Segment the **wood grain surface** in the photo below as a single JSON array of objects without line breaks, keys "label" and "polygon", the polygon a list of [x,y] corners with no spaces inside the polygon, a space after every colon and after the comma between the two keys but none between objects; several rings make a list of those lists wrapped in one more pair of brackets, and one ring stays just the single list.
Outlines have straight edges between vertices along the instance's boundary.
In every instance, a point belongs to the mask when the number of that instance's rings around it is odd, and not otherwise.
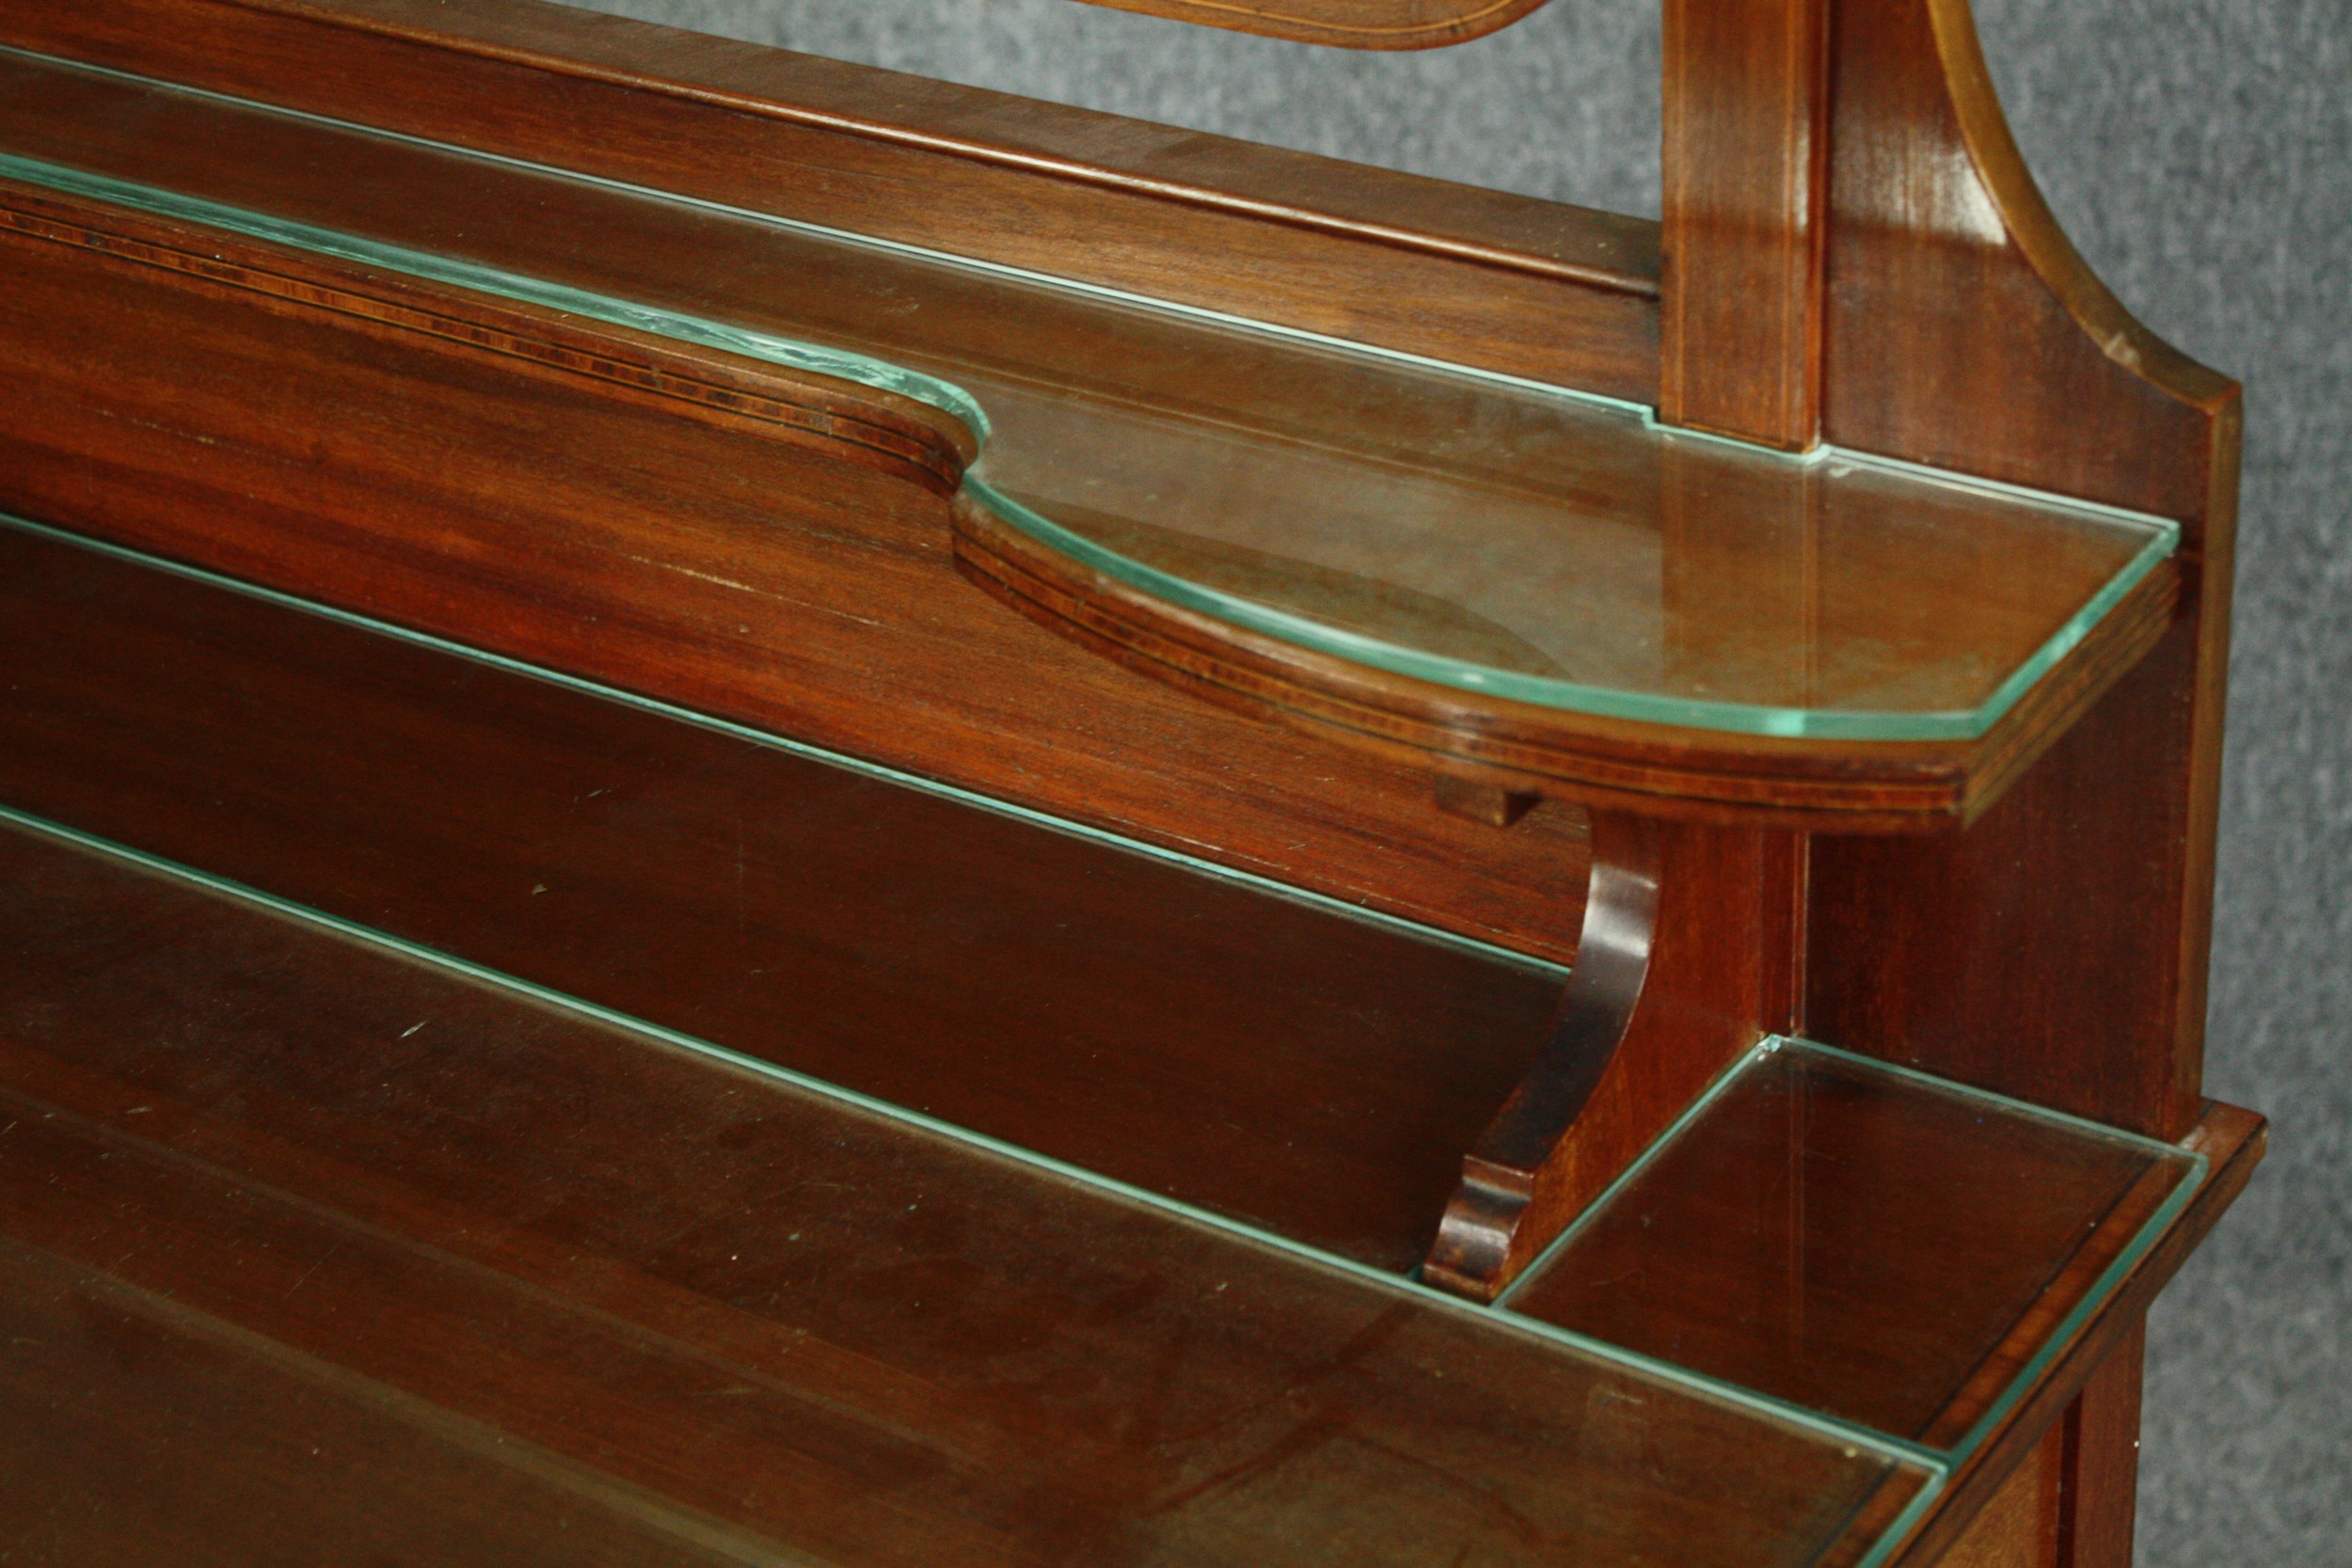
[{"label": "wood grain surface", "polygon": [[112,0],[63,8],[40,0],[0,2],[0,41],[664,190],[1647,403],[1657,383],[1659,238],[1655,224],[523,0]]},{"label": "wood grain surface", "polygon": [[[2180,610],[2157,648],[1974,832],[1945,843],[1897,846],[1828,838],[1816,845],[1809,1018],[1820,1036],[2138,1131],[2178,1137],[2198,1115],[2237,477],[2238,388],[2165,345],[2127,315],[2067,243],[2024,166],[1994,97],[1966,7],[1956,0],[1902,0],[1856,9],[1836,33],[1825,430],[1831,440],[2176,517],[2185,528]],[[1931,934],[1915,916],[1921,907],[1940,911]]]},{"label": "wood grain surface", "polygon": [[1961,1449],[2075,1312],[2103,1307],[2103,1281],[2165,1224],[2168,1205],[2189,1196],[2199,1180],[2190,1160],[2163,1146],[2123,1142],[1796,1043],[1745,1061],[1728,1084],[1511,1295],[1507,1307],[1704,1373],[1735,1375],[1746,1386],[1943,1451]]},{"label": "wood grain surface", "polygon": [[[2079,1520],[2096,1518],[2097,1534],[2067,1537],[2069,1546],[2080,1552],[2110,1552],[2130,1495],[2129,1479],[2114,1463],[2111,1445],[2121,1438],[2112,1411],[2096,1408],[2114,1400],[2118,1382],[2136,1381],[2147,1307],[2239,1196],[2266,1151],[2268,1132],[2263,1117],[2209,1101],[2184,1145],[2208,1157],[2210,1171],[2195,1198],[2166,1235],[2136,1262],[2102,1309],[2068,1339],[2027,1393],[1956,1469],[1941,1507],[1889,1560],[1899,1568],[1920,1568],[1938,1561],[2003,1484],[2054,1435],[2060,1441],[2058,1488]],[[2067,1446],[2058,1429],[2087,1392],[2091,1402],[2079,1407],[2105,1429],[2093,1445]]]},{"label": "wood grain surface", "polygon": [[1586,806],[1739,827],[1879,834],[1952,832],[1977,819],[2165,635],[2172,621],[2176,575],[2161,564],[2098,622],[2080,644],[1979,737],[1943,741],[1851,741],[1751,735],[1613,719],[1438,686],[1234,626],[1131,586],[1009,525],[966,496],[953,503],[958,565],[1023,615],[1123,665],[1221,705],[1502,793],[1556,796]]},{"label": "wood grain surface", "polygon": [[1670,0],[1662,13],[1666,110],[1663,135],[1661,419],[1789,450],[1806,450],[1819,439],[1828,132],[1828,0]]},{"label": "wood grain surface", "polygon": [[1534,1056],[1560,988],[1557,974],[1461,948],[700,726],[14,531],[0,530],[0,801],[233,880],[1400,1274],[1421,1261],[1467,1148]]},{"label": "wood grain surface", "polygon": [[1090,0],[1095,4],[1178,20],[1321,44],[1365,49],[1418,49],[1461,42],[1497,30],[1536,9],[1546,0]]},{"label": "wood grain surface", "polygon": [[[1829,443],[2174,519],[2184,549],[1979,743],[1856,751],[1558,723],[1235,635],[1080,574],[947,499],[972,443],[916,405],[214,235],[13,191],[1,309],[0,505],[1534,953],[1568,955],[1587,863],[1580,816],[1535,795],[1672,818],[1654,971],[1581,1129],[1538,1174],[1560,1195],[1589,1194],[1704,1080],[1708,1053],[1780,1027],[2202,1149],[2215,1170],[2189,1211],[1965,1460],[1894,1562],[1974,1551],[2042,1568],[2097,1568],[2127,1555],[2138,1333],[2149,1299],[2244,1183],[2264,1145],[2260,1119],[2204,1101],[2200,1083],[2238,452],[2238,390],[2133,323],[2062,237],[2009,137],[1963,0],[1669,2],[1666,222],[1617,219],[512,0],[452,8],[423,0],[0,0],[0,40],[718,202],[1649,404],[1664,418],[1785,447]],[[299,1087],[317,1064],[239,1044],[267,1123],[170,1078],[189,1058],[120,1053],[141,996],[167,1014],[233,973],[276,1017],[341,1019],[405,985],[310,946],[257,969],[156,890],[61,869],[18,845],[11,959],[54,947],[45,974],[119,977],[41,1017],[79,1043],[4,1038],[8,1093],[60,1115],[11,1134],[0,1187],[28,1300],[98,1300],[117,1323],[159,1294],[567,1455],[695,1512],[857,1560],[1022,1560],[1259,1540],[1248,1487],[1347,1501],[1369,1524],[1343,1555],[1368,1562],[1475,1528],[1569,1557],[1763,1562],[1775,1543],[1836,1562],[1901,1506],[1902,1484],[1773,1449],[1715,1410],[1635,1417],[1670,1485],[1599,1463],[1612,1447],[1521,1412],[1537,1394],[1602,1401],[1590,1377],[1498,1360],[1443,1391],[1412,1380],[1431,1326],[1322,1305],[1303,1340],[1266,1332],[1287,1297],[1180,1378],[1164,1376],[1191,1285],[1135,1305],[1107,1285],[1097,1222],[924,1167],[969,1200],[951,1215],[958,1332],[932,1334],[941,1243],[884,1195],[832,1273],[816,1338],[855,1353],[829,1370],[971,1442],[946,1463],[861,1427],[812,1465],[763,1392],[708,1428],[692,1401],[738,1379],[745,1307],[681,1184],[642,1206],[597,1204],[568,1161],[619,1147],[602,1117],[636,1069],[515,1094],[448,1068],[469,1115],[569,1118],[580,1142],[462,1131],[455,1100],[426,1107],[481,1163],[461,1175],[412,1123],[358,1114],[365,1086]],[[1520,10],[1457,0],[1134,0],[1134,8],[1358,44],[1445,42]],[[218,848],[286,824],[204,822],[163,761],[84,717],[89,778],[146,779],[149,823]],[[1266,1386],[1315,1387],[1373,1385],[1330,1495],[1295,1457],[1343,1447],[1254,1426]],[[1404,1074],[1349,1104],[1441,1107],[1440,1122],[1340,1170],[1443,1146],[1527,1064],[1498,1051],[1448,1099]],[[596,1222],[660,1211],[670,1228],[602,1235],[564,1287],[597,1295],[596,1322],[469,1270],[511,1237],[503,1268],[546,1270]],[[1039,1411],[1103,1370],[1119,1411],[1154,1375],[1206,1426],[1069,1425]],[[1399,1214],[1443,1194],[1434,1163],[1392,1179],[1359,1256],[1401,1257]],[[1084,1497],[1019,1487],[1043,1451],[1087,1456]],[[1109,965],[1096,978],[1193,1018],[1204,996]],[[677,1123],[722,1161],[721,1117],[675,1085]],[[1161,1107],[1131,1106],[1092,1128],[1028,1107],[1114,1147]],[[872,1282],[873,1249],[914,1226],[913,1272]],[[1334,1236],[1357,1221],[1313,1198],[1280,1222]],[[998,1354],[1042,1356],[1026,1382],[969,1380]],[[556,1221],[505,1202],[537,1180],[566,1195]],[[768,1234],[770,1307],[801,1278]],[[373,1216],[366,1233],[304,1204],[321,1193]],[[383,1185],[396,1167],[454,1183],[426,1196]],[[700,1471],[674,1465],[680,1431],[710,1433]],[[1223,1434],[1170,1467],[1161,1433]],[[1155,1236],[1161,1269],[1219,1270]],[[307,875],[330,891],[348,871],[314,848]],[[1259,1256],[1244,1293],[1292,1276]],[[1272,404],[1296,387],[1234,376]]]},{"label": "wood grain surface", "polygon": [[[1807,1023],[1821,1037],[2139,1131],[2178,1137],[2199,1117],[2240,443],[2239,388],[2155,339],[2098,280],[2055,222],[2008,130],[1964,0],[1900,0],[1841,9],[1832,46],[1833,103],[1822,421],[1831,440],[2170,515],[2185,528],[2180,611],[2161,644],[1969,835],[1935,845],[1820,839],[1812,849]],[[2106,1563],[2127,1552],[2135,1486],[2114,1388],[2137,1386],[2137,1318],[2096,1386],[2065,1419],[2080,1440],[2059,1444],[2056,1487],[2071,1525],[2035,1546],[2040,1563]],[[1948,1530],[1931,1530],[1911,1560],[1932,1561]],[[1986,1495],[1981,1476],[1963,1476],[1962,1497]]]}]

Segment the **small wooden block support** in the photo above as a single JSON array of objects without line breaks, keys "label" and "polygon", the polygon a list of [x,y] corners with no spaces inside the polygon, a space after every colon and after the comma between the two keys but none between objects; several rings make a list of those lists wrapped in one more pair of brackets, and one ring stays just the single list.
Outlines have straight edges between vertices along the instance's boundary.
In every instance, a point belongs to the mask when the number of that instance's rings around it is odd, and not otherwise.
[{"label": "small wooden block support", "polygon": [[1497,786],[1474,783],[1441,774],[1434,782],[1435,801],[1441,810],[1456,816],[1499,828],[1509,828],[1542,801],[1537,793],[1509,790]]}]

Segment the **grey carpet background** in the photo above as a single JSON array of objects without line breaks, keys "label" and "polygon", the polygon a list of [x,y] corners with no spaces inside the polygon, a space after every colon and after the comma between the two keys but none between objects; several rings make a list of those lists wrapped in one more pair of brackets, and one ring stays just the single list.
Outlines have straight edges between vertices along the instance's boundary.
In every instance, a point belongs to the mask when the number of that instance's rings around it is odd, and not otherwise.
[{"label": "grey carpet background", "polygon": [[[2153,1315],[2138,1560],[2151,1568],[2228,1563],[2352,1568],[2352,5],[2345,0],[1979,0],[1985,43],[2025,150],[2073,236],[2123,300],[2167,338],[2248,383],[2247,453],[2207,1090],[2273,1116],[2274,1153],[2248,1195]],[[1560,0],[1502,34],[1451,50],[1400,56],[1343,54],[1183,26],[1055,0],[583,0],[596,8],[1454,179],[1653,215],[1658,209],[1656,0]]]}]

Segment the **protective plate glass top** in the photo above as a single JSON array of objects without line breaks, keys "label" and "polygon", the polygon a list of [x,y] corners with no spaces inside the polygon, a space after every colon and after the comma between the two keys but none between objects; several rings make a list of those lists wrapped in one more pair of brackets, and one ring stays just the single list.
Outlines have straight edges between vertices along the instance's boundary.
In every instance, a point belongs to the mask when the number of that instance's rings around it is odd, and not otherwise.
[{"label": "protective plate glass top", "polygon": [[922,401],[965,423],[986,449],[966,487],[1014,525],[1139,590],[1228,623],[1391,673],[1571,712],[1738,733],[1886,740],[1963,738],[1981,734],[2175,546],[2173,525],[1830,451],[1801,460],[1657,429],[1639,409],[710,206],[14,55],[0,60],[0,176],[859,382]]},{"label": "protective plate glass top", "polygon": [[74,1561],[959,1564],[1690,1564],[1769,1568],[1864,1561],[1931,1483],[1932,1471],[1892,1449],[1391,1279],[1334,1264],[727,1061],[36,833],[0,828],[0,1536]]},{"label": "protective plate glass top", "polygon": [[2200,1155],[1808,1043],[1788,1041],[1756,1054],[1668,1136],[1504,1297],[1505,1307],[1942,1450],[1963,1449],[1989,1425],[2194,1194],[2205,1168]]}]

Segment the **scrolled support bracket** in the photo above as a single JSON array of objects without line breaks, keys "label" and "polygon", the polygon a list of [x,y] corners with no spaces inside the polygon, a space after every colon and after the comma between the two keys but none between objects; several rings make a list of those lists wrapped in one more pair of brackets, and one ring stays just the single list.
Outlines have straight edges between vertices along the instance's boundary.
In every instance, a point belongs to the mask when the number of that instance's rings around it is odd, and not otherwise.
[{"label": "scrolled support bracket", "polygon": [[1658,927],[1661,860],[1658,827],[1647,818],[1611,811],[1592,813],[1592,870],[1576,958],[1554,1021],[1534,1064],[1468,1155],[1422,1275],[1423,1280],[1476,1300],[1490,1300],[1525,1261],[1524,1225],[1538,1196],[1541,1176],[1617,1056],[1646,988]]}]

